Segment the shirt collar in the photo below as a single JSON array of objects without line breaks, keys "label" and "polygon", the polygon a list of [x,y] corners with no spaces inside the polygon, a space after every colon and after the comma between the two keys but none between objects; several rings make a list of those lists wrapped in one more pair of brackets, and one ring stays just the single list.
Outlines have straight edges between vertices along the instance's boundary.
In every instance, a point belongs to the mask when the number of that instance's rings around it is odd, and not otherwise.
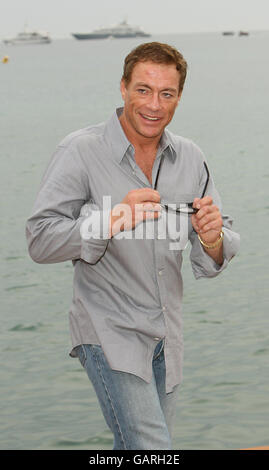
[{"label": "shirt collar", "polygon": [[[122,106],[121,108],[117,108],[113,114],[107,122],[105,128],[105,136],[107,136],[112,150],[113,157],[119,164],[129,148],[134,149],[132,145],[127,138],[120,123],[119,118],[123,110]],[[159,148],[158,152],[159,154],[164,152],[174,161],[176,157],[176,151],[170,135],[165,129],[160,140]]]},{"label": "shirt collar", "polygon": [[169,132],[166,130],[165,129],[160,140],[159,147],[159,153],[163,153],[165,150],[169,156],[172,160],[174,162],[177,155],[174,144],[171,137]]}]

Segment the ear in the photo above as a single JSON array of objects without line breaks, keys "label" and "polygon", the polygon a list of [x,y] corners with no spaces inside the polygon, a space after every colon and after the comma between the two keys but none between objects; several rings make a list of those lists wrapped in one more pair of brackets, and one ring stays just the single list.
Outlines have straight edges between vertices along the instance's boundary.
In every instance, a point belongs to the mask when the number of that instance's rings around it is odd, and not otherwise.
[{"label": "ear", "polygon": [[120,89],[122,97],[123,100],[125,101],[126,88],[124,79],[121,79],[120,85]]},{"label": "ear", "polygon": [[177,100],[177,107],[178,105],[182,95],[182,91],[184,90],[181,90],[178,95]]}]

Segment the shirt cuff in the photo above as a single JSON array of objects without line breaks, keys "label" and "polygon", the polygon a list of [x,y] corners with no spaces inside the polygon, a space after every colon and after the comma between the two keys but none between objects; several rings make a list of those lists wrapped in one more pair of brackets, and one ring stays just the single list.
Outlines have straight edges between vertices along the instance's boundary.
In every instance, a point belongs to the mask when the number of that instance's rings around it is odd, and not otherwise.
[{"label": "shirt cuff", "polygon": [[205,251],[199,241],[197,234],[195,232],[194,239],[192,245],[192,249],[190,254],[190,258],[193,272],[196,279],[203,277],[215,277],[224,270],[227,266],[229,262],[235,255],[239,249],[240,239],[239,234],[230,230],[225,227],[222,228],[224,234],[223,241],[223,258],[224,260],[222,265],[218,265]]}]

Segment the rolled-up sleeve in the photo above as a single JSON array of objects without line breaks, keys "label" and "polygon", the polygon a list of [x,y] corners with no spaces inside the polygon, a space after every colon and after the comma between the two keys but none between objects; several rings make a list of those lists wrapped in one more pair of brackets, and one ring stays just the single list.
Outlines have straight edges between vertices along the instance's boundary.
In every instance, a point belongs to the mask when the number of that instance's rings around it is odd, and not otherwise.
[{"label": "rolled-up sleeve", "polygon": [[229,216],[222,216],[223,220],[223,231],[224,235],[223,240],[223,261],[222,265],[218,265],[205,251],[202,246],[195,231],[192,232],[191,238],[192,248],[190,254],[190,259],[193,272],[196,279],[203,277],[214,277],[221,273],[228,265],[229,261],[235,256],[239,249],[240,243],[240,235],[237,233],[231,230],[232,225],[233,221]]},{"label": "rolled-up sleeve", "polygon": [[[221,273],[228,265],[229,261],[236,255],[239,250],[240,244],[240,235],[232,230],[233,220],[229,215],[222,215],[223,223],[222,229],[224,234],[223,241],[223,261],[222,265],[218,265],[206,252],[203,248],[194,229],[191,231],[190,239],[192,246],[190,254],[190,259],[193,272],[196,279],[203,277],[214,277]],[[219,210],[222,212],[222,204],[221,199],[213,181],[212,176],[210,176],[209,183],[205,195],[209,195],[213,198],[213,203],[218,206]],[[202,166],[201,174],[204,174],[201,177],[200,189],[201,193],[205,182],[205,177]]]},{"label": "rolled-up sleeve", "polygon": [[26,223],[26,239],[30,256],[36,263],[55,263],[82,258],[86,261],[94,264],[103,256],[107,247],[108,237],[89,237],[85,240],[81,236],[81,224],[90,216],[81,214],[81,208],[90,197],[90,191],[87,172],[79,152],[63,146],[59,146],[54,154],[42,179],[41,183],[32,212]]}]

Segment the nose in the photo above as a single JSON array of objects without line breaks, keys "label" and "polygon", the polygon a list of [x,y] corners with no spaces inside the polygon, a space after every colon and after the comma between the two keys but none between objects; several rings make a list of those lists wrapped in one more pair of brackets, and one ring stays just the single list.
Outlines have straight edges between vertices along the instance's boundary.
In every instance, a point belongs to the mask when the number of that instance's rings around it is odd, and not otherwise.
[{"label": "nose", "polygon": [[151,110],[154,111],[158,111],[161,107],[159,95],[158,93],[152,93],[150,100],[148,104]]}]

